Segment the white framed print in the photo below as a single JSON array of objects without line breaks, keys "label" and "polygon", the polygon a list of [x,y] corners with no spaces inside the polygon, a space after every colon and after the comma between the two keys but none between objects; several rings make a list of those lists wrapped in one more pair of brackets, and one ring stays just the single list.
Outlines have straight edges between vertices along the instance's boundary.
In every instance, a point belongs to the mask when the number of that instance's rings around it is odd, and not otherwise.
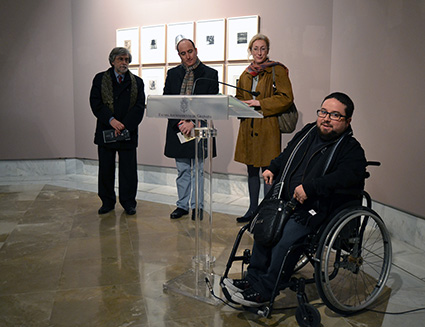
[{"label": "white framed print", "polygon": [[139,73],[139,67],[129,67],[129,70],[133,75],[140,76]]},{"label": "white framed print", "polygon": [[162,95],[165,81],[165,67],[159,67],[147,68],[143,67],[141,71],[141,78],[143,79],[146,99],[148,95]]},{"label": "white framed print", "polygon": [[146,26],[141,27],[141,64],[165,64],[165,41],[166,31],[165,24],[160,24],[162,25]]},{"label": "white framed print", "polygon": [[196,22],[196,46],[198,50],[198,55],[201,61],[205,62],[212,61],[224,61],[225,51],[225,19],[214,19],[212,20],[202,20]]},{"label": "white framed print", "polygon": [[242,17],[237,17],[227,18],[227,60],[243,60],[248,59],[248,46],[250,41],[253,36],[259,32],[259,16],[246,16]]},{"label": "white framed print", "polygon": [[[231,64],[227,65],[227,74],[226,72],[227,80],[227,84],[234,85],[232,86],[237,86],[240,76],[243,72],[248,66],[250,64],[247,63],[243,64]],[[230,87],[228,85],[226,94],[229,95],[235,96],[236,94],[236,88]]]},{"label": "white framed print", "polygon": [[[208,66],[218,71],[218,81],[220,82],[224,82],[224,65],[222,64],[209,64]],[[219,92],[222,94],[224,94],[224,87],[226,87],[222,84],[219,84]]]},{"label": "white framed print", "polygon": [[131,28],[116,29],[116,47],[124,47],[128,49],[132,56],[132,60],[131,65],[135,64],[135,65],[139,64],[139,53],[140,55],[139,48],[139,27],[135,27]]},{"label": "white framed print", "polygon": [[183,38],[191,39],[193,42],[194,30],[194,22],[184,22],[182,23],[172,23],[167,25],[167,59],[168,63],[177,63],[181,61],[176,49],[176,44]]}]

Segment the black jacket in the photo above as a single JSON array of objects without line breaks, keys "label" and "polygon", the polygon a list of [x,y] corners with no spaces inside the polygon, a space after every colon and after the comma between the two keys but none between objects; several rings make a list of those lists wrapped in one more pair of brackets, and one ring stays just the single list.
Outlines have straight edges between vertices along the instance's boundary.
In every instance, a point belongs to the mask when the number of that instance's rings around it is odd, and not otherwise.
[{"label": "black jacket", "polygon": [[[139,76],[135,76],[138,91],[136,104],[130,109],[131,80],[128,71],[122,83],[118,84],[112,67],[105,72],[111,75],[113,89],[114,103],[114,113],[109,109],[107,105],[103,103],[101,91],[102,80],[104,72],[99,73],[94,77],[90,94],[90,105],[93,112],[97,119],[94,143],[100,145],[112,148],[123,149],[132,149],[137,147],[138,141],[138,126],[142,120],[145,108],[145,102],[144,85],[142,80]],[[103,135],[103,131],[113,129],[109,122],[112,116],[122,123],[130,132],[130,140],[104,144]]]},{"label": "black jacket", "polygon": [[[177,136],[179,129],[177,125],[180,120],[178,119],[169,119],[167,127],[166,141],[164,155],[170,158],[195,158],[195,152],[194,141],[187,142],[182,144],[179,140]],[[201,62],[198,67],[194,71],[195,89],[193,94],[199,95],[206,94],[218,94],[219,89],[218,86],[218,72],[215,70],[205,65]],[[181,87],[185,74],[184,66],[180,65],[171,69],[167,73],[163,95],[179,95]],[[196,81],[200,77],[211,79],[212,80],[202,80]]]},{"label": "black jacket", "polygon": [[[313,209],[318,212],[323,212],[327,214],[349,201],[360,198],[366,176],[366,160],[364,152],[360,144],[352,135],[351,125],[338,139],[326,142],[308,158],[304,157],[317,133],[316,123],[310,123],[294,136],[282,153],[270,163],[269,169],[274,175],[275,184],[281,180],[284,168],[293,153],[293,158],[285,177],[282,197],[287,200],[292,199],[294,189],[289,187],[295,170],[302,160],[307,160],[302,177],[302,184],[308,198],[301,207],[307,210]],[[303,143],[299,141],[305,136]],[[299,145],[298,151],[293,150]],[[271,196],[273,190],[266,197]]]}]

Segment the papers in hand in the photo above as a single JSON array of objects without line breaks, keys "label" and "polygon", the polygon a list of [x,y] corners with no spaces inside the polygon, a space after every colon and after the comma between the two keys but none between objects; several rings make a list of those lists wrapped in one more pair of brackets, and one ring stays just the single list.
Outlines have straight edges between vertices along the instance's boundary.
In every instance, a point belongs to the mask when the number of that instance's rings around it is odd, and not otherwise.
[{"label": "papers in hand", "polygon": [[180,132],[178,132],[177,135],[181,143],[182,144],[190,141],[194,139],[195,139],[195,137],[190,135],[186,135]]}]

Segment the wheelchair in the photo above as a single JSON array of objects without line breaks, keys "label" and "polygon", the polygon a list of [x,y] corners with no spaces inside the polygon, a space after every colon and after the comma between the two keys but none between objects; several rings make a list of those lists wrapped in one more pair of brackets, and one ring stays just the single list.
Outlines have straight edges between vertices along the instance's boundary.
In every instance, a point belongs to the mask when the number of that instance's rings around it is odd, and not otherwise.
[{"label": "wheelchair", "polygon": [[[280,274],[283,278],[283,270],[286,259],[292,250],[299,259],[293,272],[301,270],[304,266],[311,264],[315,270],[311,278],[297,278],[292,276],[288,282],[276,281],[275,287],[269,302],[263,306],[254,308],[243,306],[243,309],[257,314],[264,317],[270,317],[273,309],[274,301],[280,290],[288,288],[296,292],[298,304],[295,314],[296,320],[300,326],[320,326],[321,317],[316,307],[309,303],[305,291],[305,285],[315,283],[319,296],[327,307],[340,315],[347,316],[360,312],[372,304],[383,291],[390,272],[392,260],[392,252],[390,235],[382,219],[372,208],[372,201],[368,192],[362,191],[363,205],[351,205],[329,217],[325,221],[314,233],[309,235],[301,242],[292,246],[289,250],[283,261]],[[227,277],[234,261],[242,261],[242,279],[244,276],[244,265],[249,265],[251,254],[248,248],[241,255],[237,255],[239,245],[244,233],[250,227],[249,223],[241,228],[237,236],[220,283],[223,293],[229,302],[233,302],[223,281]],[[368,162],[368,165],[380,166],[380,162]]]}]

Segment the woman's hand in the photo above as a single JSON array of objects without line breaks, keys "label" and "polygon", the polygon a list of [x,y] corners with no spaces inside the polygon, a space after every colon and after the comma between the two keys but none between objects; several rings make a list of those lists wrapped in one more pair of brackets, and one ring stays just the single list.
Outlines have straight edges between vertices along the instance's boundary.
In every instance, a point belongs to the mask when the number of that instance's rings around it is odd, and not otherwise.
[{"label": "woman's hand", "polygon": [[252,107],[260,107],[260,103],[259,100],[258,100],[250,99],[252,100],[241,101]]}]

